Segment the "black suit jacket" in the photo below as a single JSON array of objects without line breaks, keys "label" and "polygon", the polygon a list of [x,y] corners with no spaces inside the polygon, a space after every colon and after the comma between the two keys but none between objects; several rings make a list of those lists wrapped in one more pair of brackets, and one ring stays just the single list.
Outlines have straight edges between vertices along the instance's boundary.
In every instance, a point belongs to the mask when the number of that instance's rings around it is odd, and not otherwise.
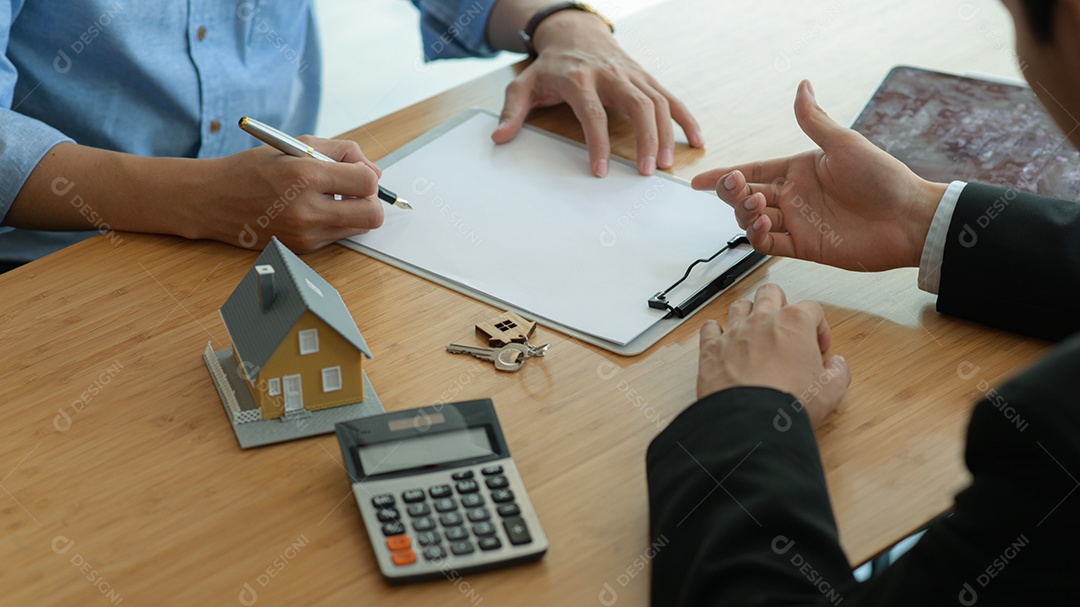
[{"label": "black suit jacket", "polygon": [[[653,606],[861,605],[878,607],[1080,605],[1080,576],[1076,572],[1080,540],[1080,336],[1060,346],[1052,355],[983,399],[974,409],[967,436],[966,463],[973,476],[972,484],[957,496],[952,513],[931,521],[923,538],[881,576],[863,584],[856,582],[840,545],[811,424],[794,396],[766,388],[737,388],[709,396],[684,411],[650,446],[647,455],[652,543],[661,547],[653,559],[652,602]],[[949,230],[938,303],[942,312],[1037,336],[1056,339],[1080,329],[1076,293],[1080,285],[1080,205],[970,184],[961,196]]]},{"label": "black suit jacket", "polygon": [[937,307],[940,312],[973,320],[1023,334],[1057,341],[1080,331],[1080,204],[1047,198],[991,186],[970,183],[961,194],[950,225],[942,268]]}]

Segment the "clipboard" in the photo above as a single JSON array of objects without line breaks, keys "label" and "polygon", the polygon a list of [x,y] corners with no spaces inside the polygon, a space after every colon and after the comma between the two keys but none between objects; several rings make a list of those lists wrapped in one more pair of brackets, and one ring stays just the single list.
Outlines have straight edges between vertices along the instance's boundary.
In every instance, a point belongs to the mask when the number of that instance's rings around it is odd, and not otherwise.
[{"label": "clipboard", "polygon": [[[733,211],[709,193],[693,192],[686,181],[660,172],[649,178],[637,176],[635,164],[613,156],[609,178],[598,179],[587,173],[587,150],[582,144],[527,125],[515,142],[495,147],[488,138],[498,116],[485,110],[473,109],[464,111],[386,156],[381,163],[384,173],[381,182],[411,202],[416,212],[389,208],[382,229],[341,241],[342,245],[493,306],[513,312],[565,334],[623,356],[639,355],[768,258],[754,251],[734,222]],[[588,286],[580,292],[560,292],[561,284],[552,282],[553,274],[537,271],[547,284],[533,287],[511,267],[504,268],[509,295],[501,292],[500,280],[487,275],[493,266],[484,271],[456,263],[458,257],[478,258],[466,235],[496,256],[510,247],[531,247],[527,257],[542,259],[564,243],[598,258],[572,262],[564,250],[560,268],[545,268],[573,278],[582,267],[617,261],[616,246],[644,260],[656,277],[634,275],[634,280],[649,283],[623,295],[617,303],[642,325],[642,330],[630,329],[626,339],[611,339],[579,321],[568,309],[607,317],[603,309],[591,310],[592,300],[629,287],[616,282]],[[581,242],[582,225],[599,227],[612,212],[611,204],[590,206],[590,199],[584,195],[571,206],[560,198],[559,203],[577,215],[563,224],[546,215],[543,205],[513,207],[517,195],[536,197],[537,189],[566,186],[562,179],[601,197],[610,196],[605,187],[648,187],[660,193],[646,207],[651,219],[669,223],[668,229],[696,231],[696,242],[683,244],[679,232],[656,232],[696,252],[677,255],[642,237],[645,219],[619,217],[613,224],[609,219],[595,236],[598,242]],[[663,212],[672,199],[723,224],[705,239],[693,216]],[[470,179],[488,181],[503,178],[499,204],[493,208],[492,196],[463,196],[462,190]],[[457,148],[435,149],[464,132],[482,133],[487,144],[474,146],[475,159]],[[488,224],[504,214],[514,238]],[[423,235],[423,228],[434,238],[442,238],[443,256]],[[530,165],[531,161],[559,164],[554,173]],[[482,214],[469,216],[468,204],[488,205]],[[636,233],[642,251],[619,239]],[[446,162],[466,167],[458,172],[434,165]],[[605,228],[619,244],[605,249]],[[529,156],[533,148],[545,148],[546,158]],[[670,285],[685,272],[689,276],[685,283]],[[635,176],[610,179],[617,171]],[[572,225],[576,236],[559,233]],[[423,220],[409,213],[428,212]],[[663,293],[663,309],[655,299]],[[575,240],[567,244],[558,240],[563,237]],[[465,234],[475,227],[479,235]],[[552,313],[563,303],[562,313]],[[654,256],[666,258],[653,264]],[[489,282],[478,287],[477,279]],[[505,171],[518,171],[508,178]]]}]

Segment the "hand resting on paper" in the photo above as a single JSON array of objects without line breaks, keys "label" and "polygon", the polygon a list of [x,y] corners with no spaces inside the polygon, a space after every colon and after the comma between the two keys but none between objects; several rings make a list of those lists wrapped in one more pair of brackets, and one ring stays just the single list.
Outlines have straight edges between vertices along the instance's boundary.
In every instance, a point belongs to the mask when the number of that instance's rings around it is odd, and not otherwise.
[{"label": "hand resting on paper", "polygon": [[700,331],[699,371],[697,383],[698,400],[727,388],[744,387],[769,387],[794,395],[807,410],[813,424],[817,425],[838,406],[851,381],[851,373],[843,356],[832,356],[823,361],[823,355],[831,346],[831,333],[821,305],[812,302],[788,303],[785,292],[776,284],[766,284],[758,289],[753,299],[740,299],[731,304],[726,331],[715,321],[707,321]]},{"label": "hand resting on paper", "polygon": [[675,134],[673,120],[682,127],[692,147],[704,147],[704,137],[698,124],[684,103],[669,92],[621,48],[605,24],[595,16],[579,11],[567,10],[554,14],[543,21],[535,32],[534,45],[538,53],[537,59],[523,70],[508,87],[499,127],[491,136],[496,143],[504,143],[514,138],[521,129],[528,112],[533,108],[552,106],[564,102],[570,105],[583,127],[593,174],[602,177],[608,173],[610,152],[606,106],[626,113],[632,121],[637,145],[637,164],[640,174],[651,175],[657,168],[670,169],[674,163]]},{"label": "hand resting on paper", "polygon": [[768,254],[809,260],[851,270],[872,271],[918,266],[932,218],[948,185],[926,181],[855,131],[842,127],[830,118],[818,104],[810,83],[805,81],[799,87],[794,109],[800,127],[821,149],[794,156],[707,171],[695,177],[692,184],[695,189],[715,189],[719,197],[733,207],[738,222],[757,251]]}]

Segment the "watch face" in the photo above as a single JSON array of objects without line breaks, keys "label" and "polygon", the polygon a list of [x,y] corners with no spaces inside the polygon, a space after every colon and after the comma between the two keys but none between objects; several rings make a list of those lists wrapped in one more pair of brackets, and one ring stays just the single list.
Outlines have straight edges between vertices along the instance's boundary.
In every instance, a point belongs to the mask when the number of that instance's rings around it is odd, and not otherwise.
[{"label": "watch face", "polygon": [[578,2],[576,1],[571,3],[578,9],[595,15],[599,18],[614,32],[614,26],[612,22],[595,8],[590,5],[583,2]]}]

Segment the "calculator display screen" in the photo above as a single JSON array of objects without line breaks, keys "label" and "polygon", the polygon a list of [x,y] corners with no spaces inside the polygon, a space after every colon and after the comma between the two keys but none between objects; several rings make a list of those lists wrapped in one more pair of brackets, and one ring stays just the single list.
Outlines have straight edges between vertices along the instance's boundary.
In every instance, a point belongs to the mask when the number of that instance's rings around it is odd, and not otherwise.
[{"label": "calculator display screen", "polygon": [[494,451],[485,427],[474,427],[453,431],[434,433],[397,440],[359,446],[357,450],[364,473],[369,476],[425,467],[456,461],[494,455]]}]

